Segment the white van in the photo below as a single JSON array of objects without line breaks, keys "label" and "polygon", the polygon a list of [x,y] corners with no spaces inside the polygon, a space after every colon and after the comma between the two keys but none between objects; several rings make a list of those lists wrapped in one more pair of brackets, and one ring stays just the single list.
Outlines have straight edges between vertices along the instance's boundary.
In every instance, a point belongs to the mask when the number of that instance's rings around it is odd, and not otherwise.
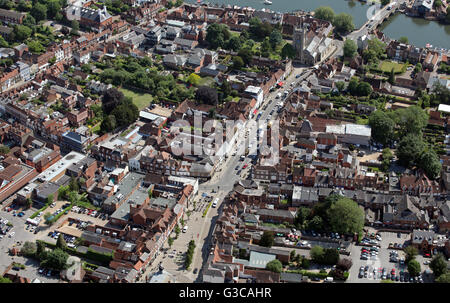
[{"label": "white van", "polygon": [[217,207],[217,204],[219,199],[217,198],[213,201],[212,206],[213,208]]},{"label": "white van", "polygon": [[327,277],[324,282],[329,283],[333,282],[334,281],[333,277]]}]

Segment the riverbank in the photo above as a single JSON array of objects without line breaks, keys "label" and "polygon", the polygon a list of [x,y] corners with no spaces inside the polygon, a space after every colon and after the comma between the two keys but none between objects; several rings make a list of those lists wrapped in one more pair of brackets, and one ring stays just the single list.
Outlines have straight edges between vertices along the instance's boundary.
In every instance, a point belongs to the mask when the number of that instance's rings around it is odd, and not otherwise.
[{"label": "riverbank", "polygon": [[[399,15],[397,14],[391,17],[380,25],[379,28],[386,36],[392,39],[398,39],[403,36],[408,37],[410,44],[419,47],[424,47],[428,44],[438,48],[450,49],[450,25],[446,25],[434,20],[427,20],[423,18],[411,17],[406,15],[407,10],[404,6],[403,14]],[[337,14],[344,13],[352,15],[356,29],[368,21],[368,11],[371,6],[371,0],[366,3],[355,0],[305,0],[301,1],[285,0],[272,1],[273,5],[264,5],[262,0],[216,0],[208,2],[212,5],[235,5],[241,7],[250,7],[256,9],[267,9],[282,13],[292,13],[296,11],[308,13],[313,11],[320,6],[330,6]],[[196,0],[185,0],[189,3],[196,3]]]}]

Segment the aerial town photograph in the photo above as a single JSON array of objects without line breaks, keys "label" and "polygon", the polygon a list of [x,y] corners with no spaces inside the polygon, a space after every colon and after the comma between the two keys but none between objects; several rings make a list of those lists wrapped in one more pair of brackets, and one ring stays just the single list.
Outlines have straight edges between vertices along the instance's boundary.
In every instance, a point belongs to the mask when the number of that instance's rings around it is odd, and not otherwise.
[{"label": "aerial town photograph", "polygon": [[35,0],[0,0],[0,283],[61,283],[129,283],[185,285],[176,296],[214,300],[214,292],[189,290],[190,285],[206,289],[215,284],[227,285],[221,297],[271,297],[270,288],[259,289],[257,285],[335,286],[331,284],[425,284],[450,283],[450,0]]}]

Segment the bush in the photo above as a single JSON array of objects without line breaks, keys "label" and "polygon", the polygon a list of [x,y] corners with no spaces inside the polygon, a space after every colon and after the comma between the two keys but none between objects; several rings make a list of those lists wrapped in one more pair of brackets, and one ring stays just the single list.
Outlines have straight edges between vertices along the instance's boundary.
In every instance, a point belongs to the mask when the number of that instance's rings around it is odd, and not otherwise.
[{"label": "bush", "polygon": [[266,269],[276,273],[281,273],[281,272],[283,268],[282,263],[278,260],[276,259],[271,261],[266,264]]}]

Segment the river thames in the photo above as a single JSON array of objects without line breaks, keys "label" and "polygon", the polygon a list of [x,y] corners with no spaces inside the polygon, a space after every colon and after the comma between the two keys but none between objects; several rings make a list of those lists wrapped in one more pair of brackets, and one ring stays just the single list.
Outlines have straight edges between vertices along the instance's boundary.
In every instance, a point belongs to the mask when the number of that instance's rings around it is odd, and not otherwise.
[{"label": "river thames", "polygon": [[[379,28],[389,37],[395,39],[404,36],[408,37],[409,43],[419,47],[423,47],[428,43],[436,47],[438,47],[450,49],[450,25],[444,25],[434,21],[429,21],[418,18],[412,18],[402,14],[395,14]],[[262,0],[214,0],[212,1],[205,1],[212,4],[227,5],[235,5],[243,7],[248,6],[258,9],[265,8],[279,12],[291,12],[296,10],[313,11],[318,7],[323,6],[328,6],[332,8],[336,14],[343,13],[347,13],[353,16],[355,26],[359,27],[367,21],[367,11],[371,5],[352,0],[272,0],[273,5],[265,5]],[[188,0],[185,2],[196,3],[196,0]]]}]

